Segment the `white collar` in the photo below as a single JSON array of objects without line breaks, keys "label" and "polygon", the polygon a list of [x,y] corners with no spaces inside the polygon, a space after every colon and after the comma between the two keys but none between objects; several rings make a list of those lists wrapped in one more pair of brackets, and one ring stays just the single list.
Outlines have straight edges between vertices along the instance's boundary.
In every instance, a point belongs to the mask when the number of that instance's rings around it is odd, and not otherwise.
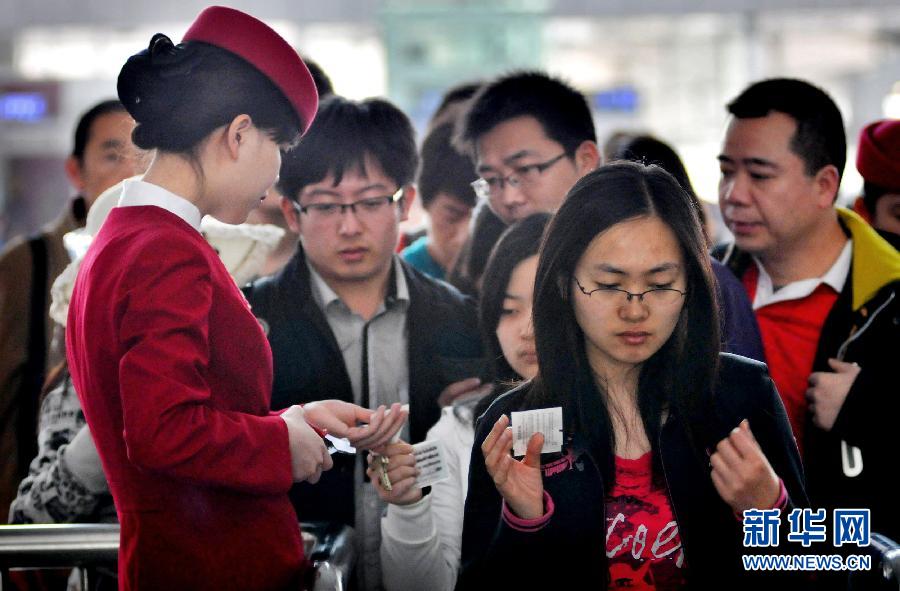
[{"label": "white collar", "polygon": [[753,258],[759,272],[754,300],[752,306],[754,310],[779,302],[804,298],[812,294],[818,286],[824,283],[832,287],[839,294],[843,289],[849,274],[852,258],[852,239],[848,239],[840,254],[830,268],[820,277],[805,279],[789,283],[775,291],[771,278],[757,258]]},{"label": "white collar", "polygon": [[118,207],[141,206],[156,206],[166,210],[182,219],[200,233],[201,212],[195,205],[184,198],[157,185],[136,179],[124,181],[122,193],[118,203]]},{"label": "white collar", "polygon": [[[310,274],[313,296],[316,302],[323,311],[335,301],[340,302],[340,298],[315,269],[307,257],[305,261]],[[397,256],[392,257],[393,273],[395,280],[395,300],[409,302],[409,292],[406,278]]]}]

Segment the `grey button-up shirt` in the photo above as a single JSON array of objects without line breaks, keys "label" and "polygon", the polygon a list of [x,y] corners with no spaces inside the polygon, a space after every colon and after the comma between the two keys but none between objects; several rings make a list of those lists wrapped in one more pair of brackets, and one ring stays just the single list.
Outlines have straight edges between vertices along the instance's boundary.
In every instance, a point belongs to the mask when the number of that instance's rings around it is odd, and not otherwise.
[{"label": "grey button-up shirt", "polygon": [[[409,362],[408,358],[407,313],[409,306],[409,292],[403,269],[395,255],[387,295],[372,318],[368,321],[348,308],[307,260],[310,273],[313,299],[322,311],[338,343],[351,383],[356,404],[362,404],[364,395],[364,366],[368,377],[368,408],[397,403],[405,404],[409,402]],[[355,483],[357,547],[359,555],[358,572],[360,589],[381,589],[380,541],[380,520],[386,506],[380,499],[371,484],[364,479],[365,460],[356,462]],[[408,423],[400,434],[402,439],[409,441]]]}]

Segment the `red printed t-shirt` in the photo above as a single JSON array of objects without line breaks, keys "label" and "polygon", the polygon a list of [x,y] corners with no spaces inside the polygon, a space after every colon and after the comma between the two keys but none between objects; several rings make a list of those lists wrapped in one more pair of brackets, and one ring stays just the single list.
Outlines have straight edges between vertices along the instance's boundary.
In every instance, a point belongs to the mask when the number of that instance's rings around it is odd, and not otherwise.
[{"label": "red printed t-shirt", "polygon": [[651,452],[637,459],[615,458],[616,482],[606,499],[606,514],[607,526],[606,549],[610,572],[610,589],[621,589],[664,590],[681,588],[684,584],[684,554],[674,513],[665,488],[653,484],[651,474]]}]

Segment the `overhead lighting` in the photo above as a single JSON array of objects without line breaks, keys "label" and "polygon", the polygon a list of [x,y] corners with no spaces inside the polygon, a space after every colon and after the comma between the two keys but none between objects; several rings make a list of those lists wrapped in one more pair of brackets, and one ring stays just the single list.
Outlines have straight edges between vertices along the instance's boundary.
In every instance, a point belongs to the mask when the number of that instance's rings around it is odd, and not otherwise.
[{"label": "overhead lighting", "polygon": [[[180,40],[190,23],[175,23],[159,23],[141,27],[117,30],[106,27],[69,26],[65,27],[35,27],[26,29],[17,35],[14,47],[13,67],[24,79],[39,80],[48,79],[65,80],[115,79],[128,57],[146,47],[152,35],[162,30],[174,40]],[[273,21],[270,25],[290,43],[296,42],[299,37],[297,27],[292,23],[284,21]]]}]

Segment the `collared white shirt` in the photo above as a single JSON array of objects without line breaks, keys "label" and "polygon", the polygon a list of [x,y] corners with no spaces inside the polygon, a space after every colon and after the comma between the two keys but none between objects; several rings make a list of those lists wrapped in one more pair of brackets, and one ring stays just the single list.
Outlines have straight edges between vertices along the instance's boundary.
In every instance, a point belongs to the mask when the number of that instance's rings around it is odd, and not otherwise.
[{"label": "collared white shirt", "polygon": [[752,305],[754,310],[779,302],[805,298],[811,294],[820,285],[824,283],[832,287],[839,294],[843,289],[849,274],[852,260],[852,239],[848,239],[840,254],[831,267],[820,277],[805,279],[789,283],[776,291],[771,278],[759,260],[754,257],[754,261],[759,272],[755,295]]},{"label": "collared white shirt", "polygon": [[142,180],[124,180],[122,193],[118,203],[118,207],[141,206],[156,206],[166,210],[182,219],[192,227],[199,232],[202,215],[199,209],[192,203],[186,199],[159,186]]}]

